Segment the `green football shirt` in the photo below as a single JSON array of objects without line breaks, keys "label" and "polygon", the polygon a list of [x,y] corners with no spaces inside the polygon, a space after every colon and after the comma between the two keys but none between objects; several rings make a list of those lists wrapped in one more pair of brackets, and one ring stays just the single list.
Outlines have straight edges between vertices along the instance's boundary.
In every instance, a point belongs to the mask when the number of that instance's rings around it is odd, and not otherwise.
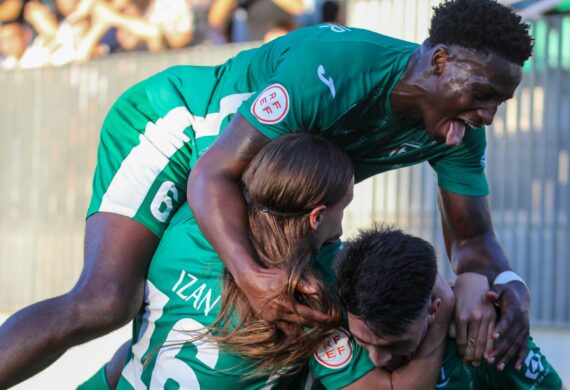
[{"label": "green football shirt", "polygon": [[451,192],[472,196],[488,195],[488,187],[484,171],[486,142],[484,129],[468,129],[461,144],[453,148],[430,138],[422,123],[411,127],[392,114],[389,95],[402,75],[411,55],[418,45],[385,36],[366,30],[329,25],[319,25],[298,30],[258,48],[241,52],[223,64],[215,67],[178,66],[167,69],[132,87],[120,97],[108,114],[102,128],[97,167],[93,183],[93,195],[87,216],[100,212],[111,212],[130,217],[144,225],[160,237],[176,209],[185,202],[186,186],[190,170],[200,156],[210,147],[238,111],[255,128],[271,139],[284,134],[303,131],[322,135],[344,149],[354,162],[356,181],[393,169],[428,161],[437,173],[438,186]]},{"label": "green football shirt", "polygon": [[[216,320],[220,310],[224,266],[211,246],[201,233],[188,205],[183,205],[173,218],[160,243],[150,265],[147,278],[144,311],[136,317],[133,328],[133,344],[118,385],[119,389],[163,388],[208,389],[244,389],[299,388],[304,387],[304,377],[289,378],[247,377],[252,371],[251,362],[222,349],[212,340],[196,337],[205,332],[205,328]],[[327,339],[315,354],[315,363],[310,364],[312,380],[319,380],[332,387],[347,385],[374,368],[367,355],[350,337],[345,330],[339,329]],[[326,245],[314,261],[314,266],[323,272],[327,281],[331,276],[331,264],[337,252],[338,245]]]},{"label": "green football shirt", "polygon": [[455,339],[449,339],[446,345],[445,353],[436,388],[438,389],[453,390],[473,389],[478,390],[500,390],[507,389],[530,390],[560,390],[562,386],[561,378],[538,348],[530,337],[527,355],[520,370],[514,369],[514,361],[510,362],[503,371],[498,371],[495,366],[488,365],[484,362],[478,367],[463,362],[459,355]]}]

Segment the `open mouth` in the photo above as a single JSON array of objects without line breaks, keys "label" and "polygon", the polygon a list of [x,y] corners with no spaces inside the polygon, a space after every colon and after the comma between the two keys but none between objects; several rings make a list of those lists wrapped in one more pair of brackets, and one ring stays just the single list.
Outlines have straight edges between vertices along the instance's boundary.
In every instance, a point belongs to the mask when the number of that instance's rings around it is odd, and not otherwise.
[{"label": "open mouth", "polygon": [[462,120],[465,124],[471,128],[478,128],[483,127],[483,124],[479,123],[472,122],[467,120]]}]

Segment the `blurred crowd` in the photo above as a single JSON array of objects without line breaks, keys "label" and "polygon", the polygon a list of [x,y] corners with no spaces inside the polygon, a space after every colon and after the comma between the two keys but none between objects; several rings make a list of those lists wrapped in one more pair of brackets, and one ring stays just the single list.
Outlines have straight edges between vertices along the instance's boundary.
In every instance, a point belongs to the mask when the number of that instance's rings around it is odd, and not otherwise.
[{"label": "blurred crowd", "polygon": [[145,50],[154,51],[169,49],[178,49],[206,42],[218,43],[254,41],[268,41],[299,27],[319,23],[343,23],[342,0],[0,0],[0,68],[5,69],[63,65],[72,62],[81,62],[117,53]]}]

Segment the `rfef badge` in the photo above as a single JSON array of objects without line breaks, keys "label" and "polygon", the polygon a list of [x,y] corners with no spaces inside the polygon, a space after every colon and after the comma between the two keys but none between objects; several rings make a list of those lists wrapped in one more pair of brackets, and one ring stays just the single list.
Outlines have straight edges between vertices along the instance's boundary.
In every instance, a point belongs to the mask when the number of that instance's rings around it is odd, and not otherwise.
[{"label": "rfef badge", "polygon": [[274,124],[278,123],[287,115],[289,108],[289,96],[287,90],[280,84],[273,84],[264,89],[255,100],[251,107],[251,112],[260,122],[268,124]]},{"label": "rfef badge", "polygon": [[327,338],[315,353],[314,356],[317,362],[326,367],[334,369],[338,369],[343,367],[351,361],[353,355],[353,351],[349,333],[343,329],[337,329]]}]

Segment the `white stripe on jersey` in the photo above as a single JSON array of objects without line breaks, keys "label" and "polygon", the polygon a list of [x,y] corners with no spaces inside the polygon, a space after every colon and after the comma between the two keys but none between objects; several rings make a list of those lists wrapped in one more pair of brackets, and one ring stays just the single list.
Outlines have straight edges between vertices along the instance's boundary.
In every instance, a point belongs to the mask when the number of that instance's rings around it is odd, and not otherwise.
[{"label": "white stripe on jersey", "polygon": [[110,212],[131,217],[136,214],[147,195],[150,188],[158,176],[167,165],[171,156],[186,143],[191,140],[183,131],[191,125],[197,138],[219,134],[222,121],[225,117],[236,112],[243,102],[254,93],[243,93],[226,96],[220,100],[220,112],[208,114],[204,117],[195,116],[184,106],[174,108],[156,122],[149,122],[146,126],[144,134],[140,135],[140,142],[123,161],[120,167],[113,178],[103,197],[99,211],[104,212]]},{"label": "white stripe on jersey", "polygon": [[205,116],[207,117],[193,117],[194,119],[192,125],[196,134],[196,138],[207,136],[219,135],[222,120],[229,114],[234,114],[244,101],[254,94],[252,93],[244,93],[242,94],[235,94],[226,96],[220,100],[220,113],[210,113]]},{"label": "white stripe on jersey", "polygon": [[134,216],[147,195],[149,189],[160,173],[168,163],[170,157],[190,139],[183,131],[190,125],[190,114],[186,107],[177,107],[170,111],[165,117],[161,118],[155,123],[149,122],[146,127],[145,133],[140,135],[140,143],[132,149],[128,156],[124,159],[119,169],[116,173],[103,197],[99,211],[116,213],[130,217]]}]

